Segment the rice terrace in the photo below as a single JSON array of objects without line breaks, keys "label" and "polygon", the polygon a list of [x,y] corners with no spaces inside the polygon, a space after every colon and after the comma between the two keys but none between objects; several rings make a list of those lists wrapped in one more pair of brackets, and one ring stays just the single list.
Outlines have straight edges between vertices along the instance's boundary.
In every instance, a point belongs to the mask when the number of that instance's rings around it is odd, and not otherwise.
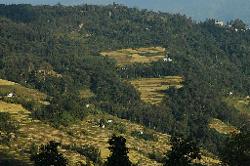
[{"label": "rice terrace", "polygon": [[105,56],[116,60],[118,65],[118,66],[122,66],[135,63],[149,63],[161,60],[166,56],[166,49],[161,47],[150,47],[146,48],[141,48],[131,49],[133,48],[124,49],[113,51],[101,52],[100,54],[103,56]]},{"label": "rice terrace", "polygon": [[170,88],[171,87],[177,88],[181,88],[182,86],[183,78],[180,76],[165,76],[167,77],[155,78],[143,78],[130,81],[131,84],[139,91],[142,101],[152,104],[159,104],[163,98],[164,96],[164,91]]},{"label": "rice terrace", "polygon": [[[14,159],[18,161],[22,161],[27,165],[33,165],[29,158],[30,156],[30,149],[33,148],[37,149],[41,144],[45,144],[51,140],[54,140],[62,144],[60,151],[70,161],[69,166],[77,166],[80,162],[84,164],[88,161],[87,157],[78,153],[70,145],[74,147],[80,147],[84,145],[91,145],[97,147],[100,151],[101,157],[104,161],[108,157],[109,153],[107,141],[113,133],[121,134],[127,138],[130,151],[129,156],[132,162],[141,161],[136,164],[143,166],[160,165],[162,164],[148,157],[150,155],[157,151],[162,155],[169,150],[171,146],[169,141],[170,137],[169,135],[160,133],[137,124],[103,113],[88,116],[77,124],[73,124],[67,127],[61,126],[56,128],[39,120],[35,119],[31,116],[32,112],[26,109],[20,104],[9,103],[4,101],[0,101],[0,113],[3,112],[8,113],[11,117],[11,121],[18,126],[18,131],[13,137],[9,146],[0,144],[0,154],[4,156],[6,160]],[[168,77],[164,79],[163,78],[145,79],[146,83],[154,82],[153,86],[159,86],[156,84],[164,84],[164,86],[158,89],[164,89],[170,86],[175,86],[180,87],[179,82],[181,81],[181,77]],[[214,156],[209,154],[208,152],[204,151],[201,162],[210,165],[215,165],[220,161]],[[27,88],[16,83],[3,80],[0,81],[1,85],[16,86],[24,90],[32,91],[33,95],[34,95],[35,90]],[[150,135],[154,138],[148,140],[143,137],[143,135]],[[104,122],[105,126],[100,126],[100,122],[101,118]],[[28,98],[35,98],[32,95]],[[37,90],[35,94],[40,93]],[[3,86],[1,90],[5,90]]]},{"label": "rice terrace", "polygon": [[238,133],[239,131],[238,129],[233,126],[229,124],[227,124],[222,121],[218,119],[215,118],[211,120],[209,126],[211,129],[215,129],[218,132],[222,134],[227,134],[225,135],[229,134]]}]

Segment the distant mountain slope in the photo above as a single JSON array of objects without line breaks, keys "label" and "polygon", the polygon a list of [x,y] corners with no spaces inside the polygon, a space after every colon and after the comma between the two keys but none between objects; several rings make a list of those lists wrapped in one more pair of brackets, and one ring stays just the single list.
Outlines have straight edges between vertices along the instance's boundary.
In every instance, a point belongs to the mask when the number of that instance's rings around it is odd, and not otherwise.
[{"label": "distant mountain slope", "polygon": [[[215,118],[239,128],[248,119],[233,107],[224,101],[229,95],[250,96],[250,31],[238,20],[230,26],[217,25],[214,20],[197,23],[185,16],[149,11],[114,4],[109,6],[85,5],[72,7],[59,5],[53,6],[9,5],[0,5],[0,78],[9,80],[38,90],[46,94],[47,105],[43,105],[32,102],[26,102],[22,104],[32,112],[33,118],[54,126],[67,126],[75,124],[92,115],[102,112],[140,124],[159,132],[166,133],[194,139],[196,143],[217,155],[225,141],[226,137],[208,127],[211,120]],[[161,91],[161,100],[155,105],[146,102],[140,98],[140,91],[130,84],[129,80],[143,79],[160,77],[179,76],[184,79],[181,89],[172,88],[156,89]],[[124,66],[119,66],[116,61],[108,57],[101,56],[99,53],[130,49],[137,50],[141,48],[152,48],[157,46],[166,49],[168,57],[168,62],[158,59],[149,63],[128,63]],[[156,97],[158,92],[153,94],[152,98]],[[93,109],[88,108],[94,105]],[[21,103],[21,101],[12,101]]]},{"label": "distant mountain slope", "polygon": [[31,0],[3,0],[2,3],[24,3],[29,4],[27,3],[36,4],[55,4],[59,3],[67,5],[72,5],[84,3],[95,4],[111,4],[114,2],[127,5],[131,7],[136,7],[157,10],[174,13],[181,13],[191,17],[196,20],[204,20],[207,18],[213,18],[225,21],[225,22],[234,19],[239,18],[245,21],[250,26],[250,14],[249,10],[250,6],[250,2],[247,0],[188,0],[190,1],[182,0],[177,1],[173,0],[135,0],[137,1],[129,0],[87,0],[83,1],[79,0],[72,1],[68,0],[49,0],[51,1],[45,0],[41,1]]},{"label": "distant mountain slope", "polygon": [[[140,8],[144,8],[163,11],[174,13],[179,13],[184,14],[191,17],[196,20],[204,20],[207,18],[212,18],[227,21],[234,19],[239,18],[245,21],[250,26],[250,12],[249,14],[250,2],[247,0],[188,0],[190,1],[182,0],[140,0],[135,1],[129,0],[120,0],[115,2],[131,6],[131,7],[135,6]],[[91,3],[98,3],[103,4],[108,3],[112,3],[113,1],[107,0],[102,1],[98,0],[87,0],[84,2]]]},{"label": "distant mountain slope", "polygon": [[[122,134],[127,140],[127,144],[129,148],[129,155],[133,163],[137,163],[141,166],[159,166],[163,165],[150,156],[154,155],[155,152],[157,152],[158,157],[162,157],[170,148],[169,135],[160,133],[122,119],[106,114],[101,113],[87,117],[83,120],[75,124],[66,127],[60,126],[59,128],[55,128],[38,120],[33,119],[30,111],[24,108],[19,104],[8,103],[0,100],[0,112],[5,112],[10,114],[12,121],[16,123],[19,127],[17,132],[11,140],[8,145],[0,143],[0,164],[3,159],[8,160],[14,159],[18,161],[19,160],[29,165],[33,165],[29,158],[32,151],[42,144],[45,144],[52,140],[54,140],[61,143],[62,148],[60,150],[65,157],[69,160],[69,166],[75,166],[80,162],[86,164],[87,159],[86,156],[82,155],[71,147],[80,147],[86,145],[92,145],[96,147],[100,150],[101,156],[104,161],[109,156],[108,144],[108,140],[112,135],[113,133]],[[213,165],[219,162],[216,158],[207,152],[203,152],[202,162],[208,165]],[[7,156],[9,157],[2,158],[2,156]],[[32,97],[33,93],[29,96]]]}]

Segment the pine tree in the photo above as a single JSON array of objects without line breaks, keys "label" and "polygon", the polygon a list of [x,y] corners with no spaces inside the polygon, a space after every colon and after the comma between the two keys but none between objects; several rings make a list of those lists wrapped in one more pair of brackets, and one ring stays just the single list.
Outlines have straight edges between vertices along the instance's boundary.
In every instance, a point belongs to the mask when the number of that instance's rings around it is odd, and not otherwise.
[{"label": "pine tree", "polygon": [[250,131],[249,124],[247,125],[242,127],[239,133],[236,133],[231,136],[226,143],[222,153],[222,158],[223,160],[226,165],[233,166],[249,166],[250,164]]},{"label": "pine tree", "polygon": [[58,153],[58,149],[57,148],[59,145],[60,144],[53,141],[51,141],[46,145],[42,145],[40,149],[40,153],[36,154],[34,154],[31,156],[31,160],[34,161],[35,165],[36,166],[65,166],[67,165],[67,161],[63,156],[62,154]]},{"label": "pine tree", "polygon": [[127,154],[128,154],[128,148],[126,146],[126,140],[125,138],[121,136],[117,136],[113,135],[109,142],[108,142],[110,146],[109,149],[112,153],[108,158],[106,164],[106,166],[131,166],[132,164]]},{"label": "pine tree", "polygon": [[166,158],[164,164],[164,166],[185,166],[192,165],[192,160],[195,159],[201,159],[200,151],[199,149],[193,142],[179,138],[176,137],[172,137],[171,140],[172,145],[172,149],[168,154],[167,152]]}]

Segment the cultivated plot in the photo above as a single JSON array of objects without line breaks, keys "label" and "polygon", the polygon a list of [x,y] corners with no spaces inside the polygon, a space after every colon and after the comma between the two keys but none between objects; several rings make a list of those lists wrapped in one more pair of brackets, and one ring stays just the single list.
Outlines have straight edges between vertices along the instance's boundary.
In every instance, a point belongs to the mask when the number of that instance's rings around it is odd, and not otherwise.
[{"label": "cultivated plot", "polygon": [[179,76],[165,76],[167,77],[157,78],[143,78],[130,81],[131,84],[139,91],[142,101],[152,104],[157,104],[161,103],[162,100],[165,95],[163,92],[171,87],[177,88],[181,88],[182,86],[183,78]]},{"label": "cultivated plot", "polygon": [[118,66],[122,66],[135,63],[149,63],[161,60],[163,60],[166,55],[166,51],[165,48],[159,47],[146,47],[148,48],[143,48],[131,49],[133,48],[124,49],[113,51],[101,52],[100,54],[103,56],[105,56],[116,60]]}]

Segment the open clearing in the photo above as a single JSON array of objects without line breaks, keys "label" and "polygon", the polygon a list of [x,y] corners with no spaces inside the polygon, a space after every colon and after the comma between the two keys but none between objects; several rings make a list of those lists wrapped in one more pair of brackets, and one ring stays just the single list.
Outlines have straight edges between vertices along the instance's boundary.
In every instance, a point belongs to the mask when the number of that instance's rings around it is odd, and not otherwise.
[{"label": "open clearing", "polygon": [[33,89],[27,88],[17,83],[1,79],[0,80],[0,96],[3,97],[4,97],[11,93],[16,97],[20,97],[25,100],[28,101],[34,100],[35,101],[41,101],[39,102],[45,101],[47,96],[43,93],[39,91]]},{"label": "open clearing", "polygon": [[[153,141],[146,141],[142,140],[138,141],[138,139],[130,136],[130,132],[136,130],[143,130],[142,126],[130,123],[128,121],[117,118],[107,115],[100,115],[90,116],[78,124],[67,127],[60,127],[60,129],[54,128],[47,124],[42,123],[41,121],[32,119],[30,116],[30,112],[18,104],[12,104],[0,101],[0,111],[10,113],[11,117],[16,123],[20,125],[20,129],[19,129],[15,139],[10,143],[10,146],[0,145],[0,152],[12,157],[17,160],[25,161],[29,165],[33,165],[29,160],[29,150],[33,144],[38,145],[45,144],[51,140],[54,140],[61,143],[63,147],[64,146],[75,145],[79,146],[87,144],[89,145],[93,145],[101,150],[101,155],[103,159],[107,158],[109,154],[108,145],[108,140],[114,132],[112,123],[109,127],[103,128],[99,127],[99,122],[100,118],[107,120],[112,118],[114,126],[115,125],[123,123],[129,131],[123,134],[127,140],[127,146],[129,147],[130,151],[129,155],[131,160],[134,162],[140,161],[140,165],[146,166],[161,165],[155,161],[150,159],[147,156],[149,152],[156,151],[162,152],[162,154],[166,151],[170,149],[169,142],[169,137],[170,136],[154,132],[157,136],[158,140],[157,142]],[[61,151],[70,161],[70,165],[77,165],[78,160],[85,164],[86,158],[75,152],[67,149],[61,149]]]},{"label": "open clearing", "polygon": [[250,98],[248,97],[231,96],[230,96],[226,98],[224,98],[224,100],[228,106],[233,107],[242,113],[248,114],[250,117]]},{"label": "open clearing", "polygon": [[[122,134],[127,140],[127,145],[130,151],[129,156],[132,162],[136,163],[139,161],[139,166],[160,166],[161,164],[149,158],[148,155],[153,152],[156,151],[163,155],[163,154],[170,149],[169,141],[170,135],[163,134],[147,129],[157,137],[158,141],[148,141],[130,136],[132,131],[145,131],[144,127],[119,118],[104,114],[92,116],[89,116],[84,120],[77,124],[66,127],[61,127],[58,129],[52,127],[38,120],[35,120],[30,117],[30,112],[18,104],[12,104],[0,101],[0,111],[10,113],[11,117],[20,127],[15,139],[11,141],[9,146],[4,145],[0,145],[0,152],[17,160],[23,161],[29,165],[32,165],[29,159],[31,146],[35,144],[36,145],[44,144],[51,140],[59,141],[62,145],[61,152],[69,159],[70,165],[75,166],[80,161],[86,164],[86,157],[81,155],[77,152],[62,148],[73,144],[78,146],[85,145],[93,145],[100,149],[102,158],[106,159],[109,154],[108,145],[107,140],[116,132],[114,128],[121,125],[125,126],[125,130]],[[206,155],[202,157],[202,162],[208,165],[215,165],[220,161]],[[104,119],[105,121],[112,120],[112,122],[104,128],[100,127],[99,124],[100,119]]]},{"label": "open clearing", "polygon": [[[0,153],[4,153],[9,156],[17,160],[23,161],[29,165],[33,165],[32,164],[29,159],[30,154],[29,150],[33,144],[37,145],[44,144],[50,141],[50,140],[54,140],[62,143],[68,145],[72,143],[75,139],[71,137],[57,129],[54,128],[47,124],[42,123],[41,121],[32,119],[30,116],[31,113],[18,104],[13,104],[0,101],[0,112],[8,112],[11,116],[12,120],[20,126],[18,133],[15,137],[15,139],[11,141],[9,146],[3,146],[5,145],[0,146]],[[74,152],[68,151],[64,153],[66,153],[72,164],[76,163],[76,161],[85,161],[84,157]]]},{"label": "open clearing", "polygon": [[0,79],[0,84],[1,86],[5,86],[6,85],[7,86],[16,85],[17,83],[6,80]]},{"label": "open clearing", "polygon": [[84,88],[80,90],[80,97],[81,99],[85,99],[90,98],[95,96],[95,94],[88,88]]},{"label": "open clearing", "polygon": [[118,65],[121,66],[136,63],[149,63],[161,60],[165,57],[166,53],[166,52],[165,48],[159,47],[149,47],[147,48],[141,48],[133,49],[131,48],[118,50],[114,51],[103,52],[99,53],[103,56],[105,56],[116,60]]},{"label": "open clearing", "polygon": [[[21,161],[28,165],[33,165],[29,158],[30,158],[30,149],[47,143],[52,140],[62,143],[61,144],[60,152],[70,161],[69,166],[74,166],[79,165],[79,161],[85,164],[87,160],[85,156],[81,155],[75,151],[68,149],[71,145],[81,146],[84,145],[92,145],[100,149],[102,159],[104,160],[109,156],[108,143],[109,138],[115,133],[122,135],[127,139],[127,145],[129,149],[129,156],[132,162],[136,163],[140,166],[161,166],[162,164],[149,158],[149,155],[154,152],[158,152],[162,155],[172,148],[169,143],[170,135],[160,133],[146,128],[140,125],[109,115],[101,113],[94,115],[90,115],[83,120],[76,124],[65,127],[54,128],[50,125],[35,119],[31,118],[31,112],[21,106],[23,105],[4,102],[5,101],[0,101],[0,112],[5,112],[9,113],[13,122],[19,126],[18,130],[14,137],[9,144],[0,144],[0,155],[5,157],[1,159]],[[2,80],[0,82],[0,87],[5,90],[11,87],[8,86],[17,86],[18,95],[24,94],[24,96],[34,100],[34,99],[41,100],[45,98],[44,94],[38,91],[27,88],[15,83]],[[207,165],[216,165],[220,162],[215,157],[210,155],[205,151],[201,162]],[[158,139],[154,140],[146,140],[135,137],[131,133],[136,131],[137,132],[147,132],[152,134]],[[180,77],[172,77],[171,82],[169,79],[167,83],[176,86]],[[100,121],[101,119],[106,122],[105,127],[100,127]],[[151,83],[149,79],[147,83]],[[26,91],[28,92],[22,92],[22,90]]]},{"label": "open clearing", "polygon": [[138,90],[140,94],[141,100],[147,103],[153,104],[157,104],[161,103],[161,102],[164,97],[165,96],[163,92],[171,87],[180,88],[182,87],[183,78],[179,76],[165,76],[167,77],[157,78],[143,78],[130,81],[131,84]]},{"label": "open clearing", "polygon": [[209,127],[216,130],[218,132],[222,134],[227,134],[225,135],[230,134],[237,133],[239,132],[236,127],[233,126],[229,124],[227,124],[218,119],[215,119],[215,118],[211,120],[209,124]]}]

